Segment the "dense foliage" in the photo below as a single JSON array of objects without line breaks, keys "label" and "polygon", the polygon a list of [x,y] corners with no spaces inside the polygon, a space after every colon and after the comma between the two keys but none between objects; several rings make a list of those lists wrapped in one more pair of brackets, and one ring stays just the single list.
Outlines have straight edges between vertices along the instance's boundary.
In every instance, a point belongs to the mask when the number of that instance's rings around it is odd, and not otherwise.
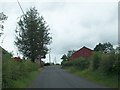
[{"label": "dense foliage", "polygon": [[5,20],[7,20],[8,17],[2,12],[0,12],[0,37],[3,33],[4,25],[3,24]]},{"label": "dense foliage", "polygon": [[16,31],[16,39],[15,43],[18,48],[18,50],[22,53],[24,57],[26,57],[30,58],[32,62],[35,62],[35,59],[38,58],[41,60],[41,58],[45,58],[45,54],[46,55],[48,50],[47,45],[49,45],[51,42],[51,37],[49,35],[51,34],[48,32],[50,29],[48,25],[46,25],[46,22],[42,16],[41,17],[35,7],[34,8],[30,8],[26,13],[26,14],[21,17],[18,23],[18,27]]},{"label": "dense foliage", "polygon": [[63,60],[67,58],[66,57],[61,59],[63,59],[62,63],[61,61],[62,68],[66,69],[72,73],[81,77],[83,77],[96,83],[98,83],[104,86],[114,88],[118,88],[119,85],[120,87],[120,77],[119,79],[120,75],[120,46],[116,47],[116,49],[114,49],[112,44],[108,42],[109,43],[100,43],[97,45],[95,47],[91,57],[86,58],[80,57],[76,59],[72,60]]},{"label": "dense foliage", "polygon": [[90,62],[88,61],[90,60],[85,60],[87,59],[80,57],[82,58],[75,59],[77,60],[63,62],[62,64],[63,68],[65,66],[73,66],[80,69],[80,70],[84,70],[84,69],[88,68]]},{"label": "dense foliage", "polygon": [[71,55],[76,51],[74,50],[70,50],[66,53],[68,54],[64,54],[61,59],[64,61],[62,62],[70,60]]},{"label": "dense foliage", "polygon": [[2,87],[5,88],[11,88],[15,87],[14,84],[15,86],[15,81],[19,80],[23,78],[24,78],[31,73],[31,72],[36,71],[38,70],[39,66],[34,63],[32,63],[29,61],[27,61],[23,60],[22,62],[16,61],[12,59],[11,60],[11,56],[8,52],[7,54],[3,54],[3,60],[2,58],[3,62],[2,67],[3,65],[2,70],[3,68],[2,77]]},{"label": "dense foliage", "polygon": [[62,65],[64,67],[73,66],[79,68],[81,70],[87,69],[91,69],[93,71],[95,70],[101,73],[108,75],[118,75],[118,71],[120,71],[120,59],[117,58],[120,58],[120,54],[110,53],[106,53],[108,54],[98,52],[94,52],[92,56],[89,58],[81,58],[75,59],[77,60],[63,62]]},{"label": "dense foliage", "polygon": [[102,43],[104,44],[100,43],[97,45],[96,46],[94,49],[94,51],[97,51],[105,53],[109,53],[114,51],[113,45],[109,42],[105,42],[107,43]]}]

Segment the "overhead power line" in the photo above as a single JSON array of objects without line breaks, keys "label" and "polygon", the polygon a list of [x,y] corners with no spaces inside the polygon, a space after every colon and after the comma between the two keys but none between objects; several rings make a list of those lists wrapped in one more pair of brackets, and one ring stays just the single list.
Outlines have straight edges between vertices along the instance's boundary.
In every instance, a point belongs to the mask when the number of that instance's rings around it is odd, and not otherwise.
[{"label": "overhead power line", "polygon": [[19,1],[17,0],[19,6],[24,16],[24,12],[21,6]]}]

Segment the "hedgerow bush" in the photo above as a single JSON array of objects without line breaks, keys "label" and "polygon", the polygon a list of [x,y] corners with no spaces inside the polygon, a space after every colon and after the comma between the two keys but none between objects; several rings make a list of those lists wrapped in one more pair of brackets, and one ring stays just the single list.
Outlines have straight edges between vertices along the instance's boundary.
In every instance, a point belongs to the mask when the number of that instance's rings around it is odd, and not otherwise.
[{"label": "hedgerow bush", "polygon": [[65,67],[72,66],[73,64],[73,62],[69,61],[64,61],[63,63],[62,61],[62,66]]},{"label": "hedgerow bush", "polygon": [[117,54],[115,57],[117,58],[115,62],[114,68],[116,72],[120,75],[120,54]]},{"label": "hedgerow bush", "polygon": [[88,68],[90,63],[88,59],[86,58],[81,58],[83,57],[79,58],[75,60],[74,61],[74,65],[75,67],[80,69],[81,70],[87,69]]},{"label": "hedgerow bush", "polygon": [[14,87],[14,81],[19,80],[22,78],[27,77],[25,76],[29,75],[29,73],[33,71],[37,71],[39,67],[34,63],[29,62],[31,61],[21,61],[23,62],[16,61],[10,58],[12,57],[8,54],[4,54],[6,55],[3,55],[2,64],[3,68],[2,69],[2,87],[5,88],[10,88]]},{"label": "hedgerow bush", "polygon": [[83,70],[89,67],[89,60],[86,60],[86,58],[81,58],[83,57],[76,59],[72,61],[66,61],[62,63],[63,68],[64,67],[73,66],[76,68],[80,68],[78,69]]},{"label": "hedgerow bush", "polygon": [[113,60],[108,60],[110,59],[109,56],[110,55],[102,55],[99,69],[102,73],[106,73],[107,74],[112,71],[113,64]]},{"label": "hedgerow bush", "polygon": [[120,70],[120,54],[110,53],[104,53],[98,52],[94,52],[92,56],[88,58],[77,58],[79,59],[63,62],[62,65],[64,67],[68,67],[72,66],[80,70],[88,69],[92,69],[93,71],[95,70],[101,73],[108,75],[118,75],[118,73]]},{"label": "hedgerow bush", "polygon": [[101,58],[99,69],[102,73],[109,75],[116,74],[118,73],[118,68],[119,70],[118,65],[120,65],[120,63],[118,63],[118,57],[116,53],[116,55],[113,53],[109,53],[111,54],[103,54]]},{"label": "hedgerow bush", "polygon": [[94,53],[93,53],[92,57],[89,58],[91,59],[89,59],[91,63],[90,64],[90,68],[93,70],[97,70],[99,67],[100,66],[101,54],[100,52],[96,52]]}]

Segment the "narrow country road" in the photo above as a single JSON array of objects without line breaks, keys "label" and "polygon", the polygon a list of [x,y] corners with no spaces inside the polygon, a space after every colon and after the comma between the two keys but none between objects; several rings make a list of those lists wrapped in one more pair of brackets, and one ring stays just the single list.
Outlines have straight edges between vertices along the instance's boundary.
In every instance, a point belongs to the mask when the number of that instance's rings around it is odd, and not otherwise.
[{"label": "narrow country road", "polygon": [[74,75],[60,68],[60,66],[47,66],[49,67],[45,67],[44,69],[40,74],[32,83],[29,88],[106,88],[102,86],[101,85],[97,85],[97,84],[92,82],[80,77]]}]

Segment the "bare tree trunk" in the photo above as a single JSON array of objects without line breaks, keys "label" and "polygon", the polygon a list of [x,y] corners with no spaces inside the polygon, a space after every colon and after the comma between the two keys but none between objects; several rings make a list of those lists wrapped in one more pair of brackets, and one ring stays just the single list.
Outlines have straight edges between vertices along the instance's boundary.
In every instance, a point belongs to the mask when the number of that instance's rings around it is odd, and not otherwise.
[{"label": "bare tree trunk", "polygon": [[31,62],[35,63],[35,57],[33,56],[31,56]]},{"label": "bare tree trunk", "polygon": [[41,67],[42,67],[41,58],[41,56],[39,56],[40,66]]}]

